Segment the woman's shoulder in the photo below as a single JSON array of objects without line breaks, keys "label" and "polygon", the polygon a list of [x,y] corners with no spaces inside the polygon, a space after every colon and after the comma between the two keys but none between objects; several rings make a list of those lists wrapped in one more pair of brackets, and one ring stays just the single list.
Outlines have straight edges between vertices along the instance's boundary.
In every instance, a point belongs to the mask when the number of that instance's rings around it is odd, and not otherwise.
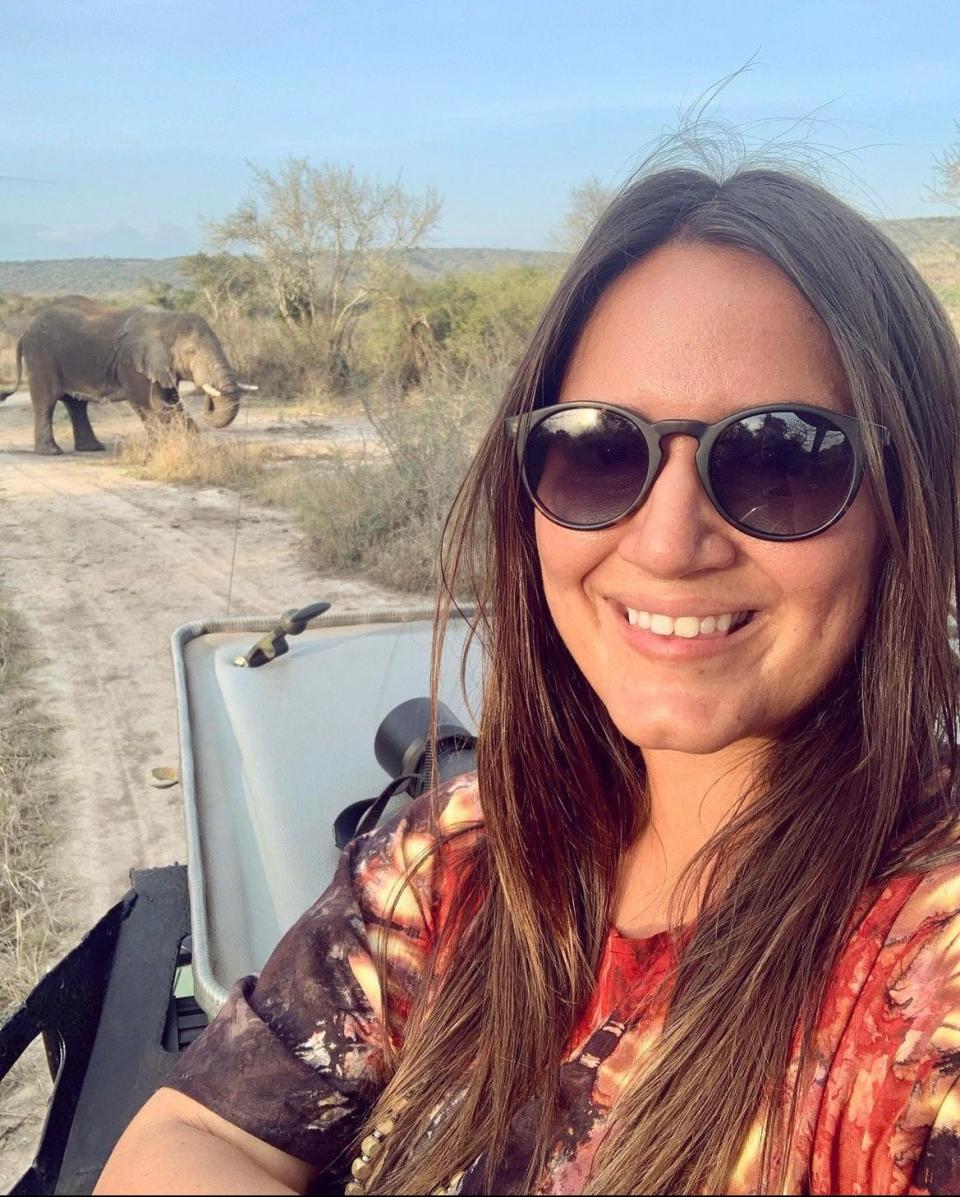
[{"label": "woman's shoulder", "polygon": [[468,829],[478,831],[483,822],[477,774],[475,771],[456,778],[442,786],[435,791],[432,798],[440,829],[443,834],[455,834]]},{"label": "woman's shoulder", "polygon": [[904,1044],[932,1046],[939,1028],[960,1016],[960,860],[923,872],[898,875],[874,890],[862,906],[833,972],[821,1013],[821,1028],[828,1042],[847,1044],[850,1068],[860,1068],[868,1051],[899,1054]]},{"label": "woman's shoulder", "polygon": [[[931,1034],[937,1035],[935,1028],[954,1023],[960,1013],[960,859],[898,879],[886,888],[892,892],[895,913],[885,937],[879,959],[886,977],[887,1002],[927,1025]],[[902,888],[902,901],[896,892]],[[951,1052],[958,1045],[951,1041]]]},{"label": "woman's shoulder", "polygon": [[393,855],[398,854],[408,860],[425,851],[443,847],[447,841],[454,842],[465,837],[474,842],[482,833],[482,816],[476,771],[449,780],[415,799],[399,812],[371,831],[359,836],[355,844],[359,857]]},{"label": "woman's shoulder", "polygon": [[[836,967],[823,1011],[823,1027],[828,1036],[847,1043],[850,1068],[863,1068],[865,1058],[875,1049],[884,1059],[889,1055],[905,1063],[908,1058],[937,1056],[942,1048],[943,1027],[952,1027],[960,1016],[960,859],[925,871],[899,875],[887,881],[866,903]],[[950,1031],[951,1051],[957,1048]]]},{"label": "woman's shoulder", "polygon": [[932,1182],[931,1175],[958,1158],[958,1109],[955,1088],[960,1068],[960,883],[959,860],[892,878],[870,894],[836,968],[821,1006],[815,1054],[824,1070],[810,1093],[808,1116],[813,1138],[814,1192],[955,1192]]},{"label": "woman's shoulder", "polygon": [[960,935],[960,852],[957,858],[928,869],[907,874],[890,881],[879,899],[879,903],[890,902],[895,913],[886,938],[887,945],[892,947],[918,941],[929,942],[942,942],[945,947]]},{"label": "woman's shoulder", "polygon": [[960,946],[960,862],[959,858],[924,870],[899,874],[871,891],[860,907],[844,955],[847,967],[855,960],[854,971],[862,976],[866,969],[876,977],[880,973],[886,973],[892,986],[900,984],[904,975],[919,962],[929,983],[937,972],[945,977],[960,976],[960,959],[955,955]]},{"label": "woman's shoulder", "polygon": [[344,853],[355,888],[365,906],[383,916],[390,909],[399,920],[412,925],[434,922],[430,913],[446,907],[450,891],[456,888],[483,835],[482,818],[476,773],[468,773],[451,780],[414,800],[409,806],[377,828],[356,838]]}]

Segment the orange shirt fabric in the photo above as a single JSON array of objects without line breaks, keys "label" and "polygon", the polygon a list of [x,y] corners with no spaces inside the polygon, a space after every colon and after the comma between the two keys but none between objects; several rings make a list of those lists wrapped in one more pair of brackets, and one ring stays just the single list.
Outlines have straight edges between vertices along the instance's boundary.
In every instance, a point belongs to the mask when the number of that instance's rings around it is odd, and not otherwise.
[{"label": "orange shirt fabric", "polygon": [[[283,938],[259,977],[238,980],[218,1017],[178,1061],[167,1083],[263,1140],[319,1168],[322,1185],[346,1178],[358,1132],[382,1085],[384,1029],[374,953],[382,943],[389,961],[391,1033],[398,1036],[438,928],[454,908],[458,865],[483,823],[475,774],[447,786],[438,819],[441,833],[477,823],[476,830],[433,852],[388,920],[392,896],[409,867],[435,844],[426,801],[420,799],[397,819],[348,845],[331,887]],[[788,1156],[785,1194],[957,1194],[960,1182],[960,863],[933,872],[899,877],[870,898],[832,976],[815,1033],[813,1075],[801,1096],[792,1143],[776,1145],[776,1157]],[[664,999],[652,1000],[675,965],[678,945],[667,932],[636,941],[610,929],[594,991],[566,1053],[557,1097],[554,1144],[537,1193],[582,1193],[618,1094],[659,1035],[666,1012]],[[535,1122],[532,1105],[517,1111],[489,1188],[481,1188],[485,1159],[479,1156],[452,1192],[518,1192],[529,1156],[529,1129]],[[760,1111],[729,1182],[728,1193],[758,1192]]]}]

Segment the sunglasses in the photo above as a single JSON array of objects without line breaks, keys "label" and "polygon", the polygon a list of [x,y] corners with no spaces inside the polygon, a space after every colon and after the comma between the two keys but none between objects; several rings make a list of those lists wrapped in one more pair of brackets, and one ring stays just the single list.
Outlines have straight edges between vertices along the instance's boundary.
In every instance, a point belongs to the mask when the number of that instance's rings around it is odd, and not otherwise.
[{"label": "sunglasses", "polygon": [[[735,528],[754,537],[774,541],[798,540],[823,532],[841,518],[855,498],[863,476],[862,423],[853,417],[806,404],[774,404],[747,408],[712,424],[674,419],[649,424],[630,409],[602,402],[569,402],[506,418],[504,432],[514,441],[524,486],[535,506],[554,523],[575,530],[603,530],[633,514],[647,497],[663,461],[662,440],[671,435],[693,436],[698,442],[696,467],[710,501],[722,517]],[[873,436],[883,446],[890,441],[884,426],[872,424]]]}]

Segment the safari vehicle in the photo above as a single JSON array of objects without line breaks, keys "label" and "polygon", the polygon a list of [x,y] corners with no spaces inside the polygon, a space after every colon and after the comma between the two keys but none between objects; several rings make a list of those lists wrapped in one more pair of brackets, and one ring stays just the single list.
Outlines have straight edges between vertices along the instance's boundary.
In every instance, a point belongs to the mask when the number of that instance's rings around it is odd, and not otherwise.
[{"label": "safari vehicle", "polygon": [[17,1194],[89,1193],[121,1131],[182,1051],[218,1011],[234,978],[260,970],[280,936],[320,894],[332,876],[340,845],[423,790],[429,775],[442,779],[473,768],[473,720],[479,697],[479,657],[472,647],[460,676],[467,629],[464,617],[451,618],[440,668],[440,707],[437,727],[431,730],[428,700],[432,615],[428,608],[341,615],[322,602],[273,620],[251,618],[198,621],[176,629],[171,638],[182,748],[179,774],[187,832],[187,865],[167,862],[131,873],[132,888],[44,978],[0,1031],[0,1078],[38,1036],[42,1036],[54,1088],[34,1163],[9,1192]]}]

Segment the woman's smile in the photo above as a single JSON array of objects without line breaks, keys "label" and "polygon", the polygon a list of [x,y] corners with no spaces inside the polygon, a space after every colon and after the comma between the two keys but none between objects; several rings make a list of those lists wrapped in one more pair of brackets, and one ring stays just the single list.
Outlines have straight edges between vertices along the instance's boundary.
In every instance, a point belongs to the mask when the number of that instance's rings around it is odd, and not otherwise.
[{"label": "woman's smile", "polygon": [[693,615],[685,615],[674,618],[670,616],[628,606],[626,613],[629,625],[651,630],[656,635],[665,637],[676,636],[686,639],[701,637],[724,637],[741,627],[754,613],[749,610],[723,613],[719,615],[710,615],[703,618]]},{"label": "woman's smile", "polygon": [[700,661],[739,649],[748,638],[748,633],[761,625],[758,612],[752,609],[730,610],[701,617],[688,614],[674,617],[663,613],[628,606],[611,599],[608,603],[616,630],[631,649],[652,660],[681,662]]}]

